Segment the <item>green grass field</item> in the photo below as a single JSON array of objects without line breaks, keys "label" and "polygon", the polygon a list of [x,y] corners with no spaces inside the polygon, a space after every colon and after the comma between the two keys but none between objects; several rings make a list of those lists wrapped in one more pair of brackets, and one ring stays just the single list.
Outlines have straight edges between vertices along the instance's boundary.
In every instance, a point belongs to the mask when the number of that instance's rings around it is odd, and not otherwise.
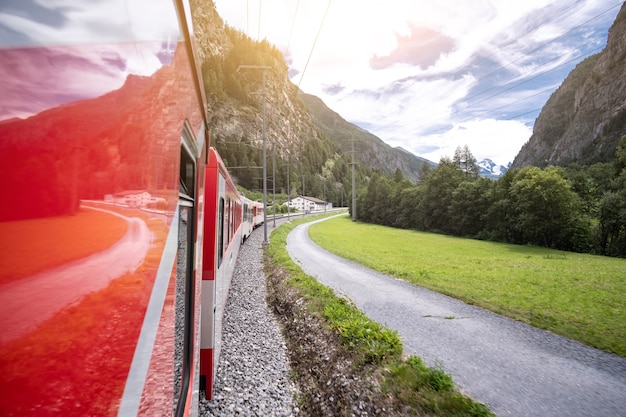
[{"label": "green grass field", "polygon": [[310,226],[310,236],[315,242],[340,256],[401,279],[454,297],[467,302],[622,356],[626,356],[626,259],[620,259],[559,251],[543,248],[481,241],[352,222],[346,215]]}]

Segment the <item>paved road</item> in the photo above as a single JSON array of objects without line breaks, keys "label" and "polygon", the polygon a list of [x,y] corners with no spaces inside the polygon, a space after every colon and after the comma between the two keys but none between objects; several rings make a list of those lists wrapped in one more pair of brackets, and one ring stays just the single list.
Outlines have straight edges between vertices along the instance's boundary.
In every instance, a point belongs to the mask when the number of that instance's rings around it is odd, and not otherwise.
[{"label": "paved road", "polygon": [[308,237],[308,223],[293,229],[287,240],[287,249],[290,255],[307,273],[351,300],[372,319],[398,331],[403,341],[404,353],[422,357],[431,365],[440,364],[451,374],[461,391],[486,404],[500,417],[626,416],[626,360],[567,339],[503,317],[445,296],[378,273],[331,254],[313,243]]}]

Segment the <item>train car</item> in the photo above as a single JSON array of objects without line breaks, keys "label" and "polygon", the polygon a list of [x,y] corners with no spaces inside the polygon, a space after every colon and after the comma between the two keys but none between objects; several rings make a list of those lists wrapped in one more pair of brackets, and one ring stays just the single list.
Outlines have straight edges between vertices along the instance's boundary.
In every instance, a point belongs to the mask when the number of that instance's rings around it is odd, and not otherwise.
[{"label": "train car", "polygon": [[244,196],[242,196],[244,211],[243,217],[244,219],[243,223],[242,236],[243,242],[249,237],[253,230],[263,224],[264,219],[263,216],[263,203],[258,202],[250,199]]},{"label": "train car", "polygon": [[264,205],[261,203],[256,202],[253,206],[252,214],[252,218],[253,228],[256,228],[263,224],[265,220],[265,214]]},{"label": "train car", "polygon": [[4,197],[0,206],[0,416],[131,416],[196,415],[201,379],[209,397],[219,343],[219,321],[232,271],[241,222],[241,203],[216,153],[210,149],[205,96],[195,46],[188,0],[113,0],[104,2],[74,1],[70,3],[10,2],[0,4],[0,77],[0,181]]},{"label": "train car", "polygon": [[201,337],[200,364],[200,389],[206,391],[207,399],[212,399],[212,388],[221,347],[222,321],[231,281],[242,240],[244,217],[244,203],[222,160],[215,149],[211,148],[209,152],[209,160],[205,173],[206,184],[212,184],[206,190],[204,233],[205,242],[202,262],[203,266],[201,320],[203,325]]}]

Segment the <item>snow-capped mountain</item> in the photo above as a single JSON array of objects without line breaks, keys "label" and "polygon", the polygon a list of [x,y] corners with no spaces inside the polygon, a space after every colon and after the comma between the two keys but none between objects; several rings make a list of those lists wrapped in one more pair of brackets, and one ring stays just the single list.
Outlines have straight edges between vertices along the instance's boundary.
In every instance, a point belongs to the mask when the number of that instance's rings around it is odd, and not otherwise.
[{"label": "snow-capped mountain", "polygon": [[506,166],[497,164],[490,159],[484,159],[476,163],[478,164],[479,170],[479,175],[485,177],[496,179],[503,175],[507,171],[511,165],[511,161]]}]

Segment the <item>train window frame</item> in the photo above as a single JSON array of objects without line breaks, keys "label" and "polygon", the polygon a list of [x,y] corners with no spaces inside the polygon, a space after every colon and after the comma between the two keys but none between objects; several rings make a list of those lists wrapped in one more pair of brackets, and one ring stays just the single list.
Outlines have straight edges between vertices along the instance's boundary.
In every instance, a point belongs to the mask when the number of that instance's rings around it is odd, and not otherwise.
[{"label": "train window frame", "polygon": [[[177,266],[177,281],[184,280],[180,283],[181,299],[184,303],[180,325],[182,325],[182,340],[177,341],[181,346],[181,366],[180,374],[175,373],[175,384],[178,383],[179,388],[174,393],[174,416],[182,416],[186,407],[187,393],[192,382],[193,350],[195,295],[195,278],[194,273],[196,254],[195,242],[196,236],[196,226],[197,208],[195,202],[198,170],[197,161],[198,150],[188,125],[185,123],[181,135],[179,181],[179,199],[178,203],[179,215],[179,250],[182,251],[178,259],[184,264]],[[177,300],[179,296],[179,289],[177,285]],[[184,270],[184,276],[179,276]]]},{"label": "train window frame", "polygon": [[223,197],[220,196],[218,206],[218,217],[217,221],[218,229],[217,243],[218,249],[217,253],[218,257],[217,262],[218,269],[222,264],[224,253],[224,238],[225,206],[225,201]]}]

